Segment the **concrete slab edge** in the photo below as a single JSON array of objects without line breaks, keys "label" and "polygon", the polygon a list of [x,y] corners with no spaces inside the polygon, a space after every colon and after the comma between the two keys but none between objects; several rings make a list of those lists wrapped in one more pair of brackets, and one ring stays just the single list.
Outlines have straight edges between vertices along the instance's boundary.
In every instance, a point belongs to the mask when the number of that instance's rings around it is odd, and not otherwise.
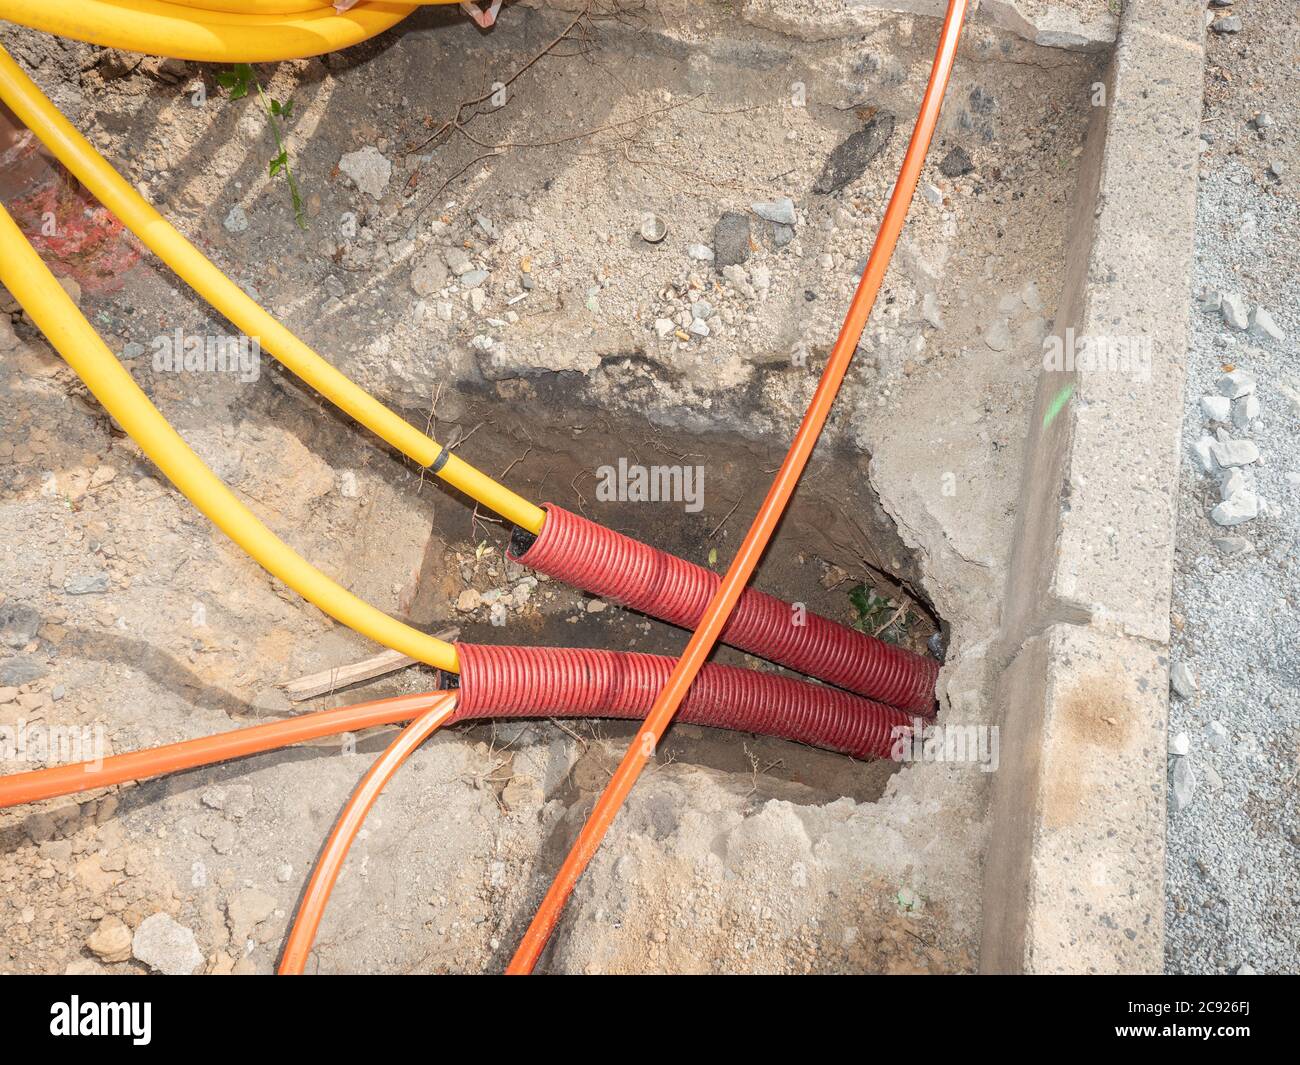
[{"label": "concrete slab edge", "polygon": [[991,797],[980,965],[985,972],[1157,972],[1163,969],[1164,862],[1169,618],[1191,264],[1194,240],[1203,50],[1202,6],[1195,0],[1126,0],[1117,42],[1085,147],[1054,339],[1038,381],[998,650],[1002,673],[997,692],[1003,760]]}]

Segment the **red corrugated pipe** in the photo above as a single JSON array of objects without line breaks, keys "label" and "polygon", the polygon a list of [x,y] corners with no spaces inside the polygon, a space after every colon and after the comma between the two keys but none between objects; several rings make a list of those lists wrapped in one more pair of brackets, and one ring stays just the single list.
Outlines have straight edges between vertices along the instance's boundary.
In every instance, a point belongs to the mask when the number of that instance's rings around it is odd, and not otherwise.
[{"label": "red corrugated pipe", "polygon": [[[488,646],[457,643],[460,666],[458,706],[451,721],[485,717],[583,717],[644,718],[677,659],[642,653],[546,647]],[[683,703],[680,720],[689,723],[768,735],[866,758],[889,756],[899,728],[910,733],[914,719],[904,711],[826,686],[753,670],[710,664],[702,668]]]},{"label": "red corrugated pipe", "polygon": [[[856,693],[925,716],[934,714],[938,661],[895,646],[751,588],[744,591],[721,635],[721,642]],[[517,528],[511,540],[510,557],[517,562],[632,609],[688,629],[696,628],[720,583],[720,577],[709,570],[547,503],[547,518],[538,536]]]}]

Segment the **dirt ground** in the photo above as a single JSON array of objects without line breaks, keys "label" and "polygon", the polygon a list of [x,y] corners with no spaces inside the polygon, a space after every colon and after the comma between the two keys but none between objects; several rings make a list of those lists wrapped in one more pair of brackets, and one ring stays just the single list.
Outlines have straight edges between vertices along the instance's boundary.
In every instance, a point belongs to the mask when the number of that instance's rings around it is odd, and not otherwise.
[{"label": "dirt ground", "polygon": [[[832,343],[905,147],[938,29],[934,19],[873,13],[833,38],[711,11],[687,18],[632,7],[594,18],[517,6],[486,36],[450,12],[424,11],[390,34],[337,57],[257,68],[268,94],[295,104],[285,130],[308,228],[299,228],[257,95],[233,101],[214,68],[125,57],[4,28],[0,37],[108,158],[212,259],[325,356],[474,463],[531,498],[552,500],[721,571],[752,514]],[[1099,56],[1037,45],[981,20],[969,29],[913,215],[829,430],[756,584],[850,623],[849,589],[863,581],[912,608],[904,639],[920,650],[939,626],[949,647],[940,690],[943,721],[988,724],[984,646],[996,620],[1028,402],[1060,280],[1066,219]],[[0,609],[19,616],[0,665],[0,723],[89,728],[112,754],[278,716],[431,686],[421,667],[299,705],[279,685],[373,651],[260,571],[163,481],[20,314],[0,338]],[[969,971],[976,963],[986,776],[973,766],[867,764],[781,742],[677,726],[580,885],[543,965],[553,971]],[[465,639],[679,651],[683,634],[530,575],[502,558],[507,530],[339,417],[264,356],[257,376],[160,371],[151,356],[160,335],[228,336],[230,328],[159,264],[121,238],[107,272],[73,256],[55,267],[78,282],[81,307],[167,417],[216,472],[295,549],[368,601],[431,632],[454,625]],[[160,911],[193,932],[204,972],[271,972],[309,870],[341,805],[391,733],[381,731],[0,814],[0,972],[149,971],[119,941]],[[631,733],[626,724],[542,722],[452,729],[423,745],[382,797],[354,847],[321,929],[311,966],[316,971],[499,972]],[[702,465],[703,507],[598,500],[594,469],[619,460]],[[897,120],[880,153],[836,192],[816,192],[828,156],[847,136],[888,114]],[[748,223],[742,261],[724,271],[691,250],[717,247],[715,224],[729,210]],[[775,225],[752,206],[791,198],[794,224]],[[658,244],[639,235],[649,215],[668,227]],[[940,168],[957,147],[970,170]]]}]

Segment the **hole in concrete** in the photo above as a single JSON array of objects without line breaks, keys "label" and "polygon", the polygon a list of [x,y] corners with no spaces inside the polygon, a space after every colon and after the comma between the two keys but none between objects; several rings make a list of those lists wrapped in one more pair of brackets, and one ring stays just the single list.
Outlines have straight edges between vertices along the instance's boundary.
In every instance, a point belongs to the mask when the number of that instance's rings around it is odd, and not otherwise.
[{"label": "hole in concrete", "polygon": [[[552,502],[720,573],[724,571],[785,451],[781,441],[758,442],[732,434],[668,433],[636,417],[579,409],[564,411],[556,397],[513,404],[511,417],[528,429],[512,432],[498,420],[499,408],[475,405],[467,422],[441,430],[449,440],[478,428],[469,444],[480,467],[493,471],[509,468],[511,486],[531,500]],[[845,624],[858,625],[923,655],[939,621],[918,589],[919,570],[863,477],[864,457],[842,447],[820,455],[801,486],[756,577],[755,586]],[[859,800],[875,799],[897,766],[885,761],[862,765],[839,755],[769,738],[747,736],[741,745],[733,734],[676,725],[661,757],[731,772],[756,772],[755,800],[779,796],[813,802],[847,795]],[[688,636],[681,630],[643,615],[611,606],[592,613],[600,601],[548,580],[532,591],[526,612],[509,611],[503,625],[492,624],[486,604],[460,616],[461,638],[468,642],[611,648],[667,655],[679,655]],[[435,522],[412,619],[433,626],[466,587],[490,595],[516,588],[532,572],[501,557],[511,530],[474,513],[466,501],[449,499],[434,504]],[[620,459],[632,467],[693,466],[697,471],[698,503],[625,501],[598,500],[596,485],[616,485]],[[786,672],[731,648],[718,647],[714,662]],[[606,721],[598,727],[603,735],[620,738],[635,734],[631,723]]]}]

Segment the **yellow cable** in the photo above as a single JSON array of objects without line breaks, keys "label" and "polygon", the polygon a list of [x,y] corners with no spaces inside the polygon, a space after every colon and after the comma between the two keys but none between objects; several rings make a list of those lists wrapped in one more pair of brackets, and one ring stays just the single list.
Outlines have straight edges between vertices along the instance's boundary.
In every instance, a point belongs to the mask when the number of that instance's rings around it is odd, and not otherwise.
[{"label": "yellow cable", "polygon": [[[208,12],[216,11],[240,14],[281,15],[333,11],[332,4],[327,0],[167,0],[172,4]],[[441,6],[455,4],[459,0],[387,0],[389,6]],[[360,0],[359,7],[370,1]]]},{"label": "yellow cable", "polygon": [[365,2],[340,15],[328,6],[291,14],[246,13],[223,10],[205,10],[164,0],[0,0],[0,18],[72,39],[123,50],[205,62],[267,62],[303,58],[344,49],[386,31],[416,8],[412,3]]},{"label": "yellow cable", "polygon": [[[95,149],[51,103],[11,57],[0,46],[0,97],[49,149],[117,218],[211,305],[312,388],[417,463],[428,468],[444,449],[351,381],[257,304],[151,206]],[[437,476],[512,523],[537,534],[545,521],[545,511],[448,452]]]},{"label": "yellow cable", "polygon": [[4,285],[104,407],[178,489],[215,524],[269,572],[330,616],[381,644],[445,671],[459,670],[454,646],[395,620],[340,586],[293,551],[240,502],[180,437],[116,359],[19,230],[7,211],[0,205],[0,284]]}]

